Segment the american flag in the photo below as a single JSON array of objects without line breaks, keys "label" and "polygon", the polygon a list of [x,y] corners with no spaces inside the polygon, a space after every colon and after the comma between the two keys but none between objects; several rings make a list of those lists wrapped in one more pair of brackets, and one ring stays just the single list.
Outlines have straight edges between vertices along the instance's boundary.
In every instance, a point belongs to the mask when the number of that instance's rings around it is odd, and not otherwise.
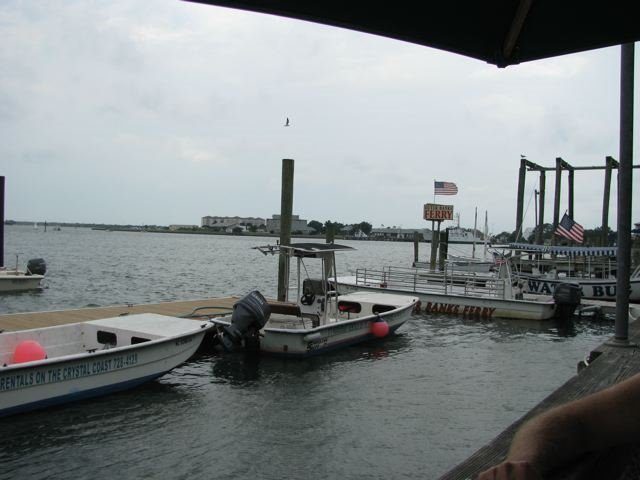
[{"label": "american flag", "polygon": [[573,240],[579,243],[582,243],[584,239],[584,228],[578,223],[573,220],[565,213],[561,221],[557,227],[555,233],[560,236]]},{"label": "american flag", "polygon": [[456,184],[451,182],[447,182],[435,181],[434,184],[434,195],[457,195],[458,191]]}]

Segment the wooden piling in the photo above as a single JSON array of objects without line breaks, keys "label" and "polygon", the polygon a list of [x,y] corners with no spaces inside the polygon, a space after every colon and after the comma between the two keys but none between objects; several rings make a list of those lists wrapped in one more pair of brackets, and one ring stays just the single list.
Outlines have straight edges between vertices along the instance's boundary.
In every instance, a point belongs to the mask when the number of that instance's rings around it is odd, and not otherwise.
[{"label": "wooden piling", "polygon": [[325,243],[329,244],[330,243],[334,243],[335,239],[335,228],[336,230],[335,224],[331,223],[330,222],[327,226],[325,234]]},{"label": "wooden piling", "polygon": [[516,218],[516,236],[515,241],[518,241],[518,237],[522,234],[523,212],[524,202],[524,196],[526,173],[527,164],[527,160],[521,157],[521,162],[519,170],[518,185],[517,199]]},{"label": "wooden piling", "polygon": [[447,257],[448,253],[449,230],[448,228],[439,233],[439,267],[440,271],[445,271],[445,261]]},{"label": "wooden piling", "polygon": [[437,254],[439,244],[440,226],[441,221],[437,221],[437,230],[433,230],[433,223],[432,226],[431,253],[430,260],[430,270],[436,270]]},{"label": "wooden piling", "polygon": [[540,170],[539,187],[539,205],[538,209],[539,213],[539,225],[537,225],[536,236],[535,240],[537,244],[543,244],[543,231],[545,208],[546,174],[545,170]]},{"label": "wooden piling", "polygon": [[5,190],[5,176],[0,176],[0,267],[4,267],[4,225],[5,221],[4,214]]},{"label": "wooden piling", "polygon": [[[554,224],[553,222],[554,233],[559,221],[560,200],[561,190],[561,186],[562,180],[561,176],[562,172],[562,159],[558,157],[556,159],[556,173],[555,184],[554,207]],[[554,234],[551,239],[551,244],[556,246],[556,235]]]},{"label": "wooden piling", "polygon": [[[280,245],[291,245],[291,233],[293,202],[294,161],[291,159],[282,159],[282,182],[280,228]],[[277,299],[280,301],[286,301],[288,282],[288,268],[286,256],[281,252],[279,257],[278,280],[278,290]]]},{"label": "wooden piling", "polygon": [[600,243],[601,246],[608,246],[608,231],[609,227],[608,222],[610,198],[611,181],[613,168],[618,168],[618,163],[612,156],[607,156],[605,166],[605,175],[603,201],[602,222],[602,229]]}]

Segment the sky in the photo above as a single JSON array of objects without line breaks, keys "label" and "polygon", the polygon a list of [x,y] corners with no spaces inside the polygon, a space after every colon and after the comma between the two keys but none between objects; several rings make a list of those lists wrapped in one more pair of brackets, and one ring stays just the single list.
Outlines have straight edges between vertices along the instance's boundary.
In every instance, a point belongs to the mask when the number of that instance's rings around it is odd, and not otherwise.
[{"label": "sky", "polygon": [[[280,212],[282,159],[294,159],[294,213],[307,220],[349,223],[369,222],[375,227],[429,228],[432,223],[421,219],[424,203],[451,204],[462,227],[474,227],[476,209],[481,230],[486,214],[490,233],[515,230],[518,175],[521,155],[541,166],[554,167],[557,156],[574,166],[604,166],[606,155],[619,159],[619,110],[620,46],[511,66],[505,69],[459,55],[378,36],[286,18],[172,0],[54,1],[2,1],[0,5],[0,175],[6,176],[6,220],[149,225],[200,224],[203,216],[247,216],[268,218]],[[576,171],[574,217],[587,229],[601,225],[605,170]],[[524,228],[535,225],[534,190],[538,188],[538,173],[529,172],[526,180]],[[545,220],[552,223],[555,172],[547,172]],[[455,182],[460,192],[454,196],[433,196],[434,180]],[[608,223],[617,230],[615,174]],[[563,175],[561,214],[568,208],[568,175]],[[640,222],[640,195],[634,194],[632,222]],[[635,112],[639,110],[640,75],[636,75]],[[637,160],[640,141],[635,141],[634,156]],[[637,115],[633,135],[638,139]]]}]

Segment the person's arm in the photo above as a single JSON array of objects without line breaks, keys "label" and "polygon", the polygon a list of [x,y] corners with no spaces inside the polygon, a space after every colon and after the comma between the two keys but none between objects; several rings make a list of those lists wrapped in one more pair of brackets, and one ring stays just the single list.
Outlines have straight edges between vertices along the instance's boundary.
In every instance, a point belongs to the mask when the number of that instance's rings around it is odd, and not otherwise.
[{"label": "person's arm", "polygon": [[555,408],[546,412],[524,424],[514,437],[506,461],[480,474],[478,480],[520,479],[524,480],[539,479],[544,474],[579,457],[586,452],[604,449],[615,445],[640,441],[640,413],[638,409],[640,402],[640,373],[625,381],[579,400]]}]

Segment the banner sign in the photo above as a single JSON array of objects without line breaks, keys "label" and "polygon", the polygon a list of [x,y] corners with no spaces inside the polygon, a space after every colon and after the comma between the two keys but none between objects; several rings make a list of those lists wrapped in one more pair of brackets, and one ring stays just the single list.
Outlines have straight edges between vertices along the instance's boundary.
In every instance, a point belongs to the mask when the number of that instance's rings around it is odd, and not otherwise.
[{"label": "banner sign", "polygon": [[453,205],[445,205],[428,203],[424,205],[424,211],[423,216],[424,220],[434,220],[438,221],[449,220],[453,220]]}]

